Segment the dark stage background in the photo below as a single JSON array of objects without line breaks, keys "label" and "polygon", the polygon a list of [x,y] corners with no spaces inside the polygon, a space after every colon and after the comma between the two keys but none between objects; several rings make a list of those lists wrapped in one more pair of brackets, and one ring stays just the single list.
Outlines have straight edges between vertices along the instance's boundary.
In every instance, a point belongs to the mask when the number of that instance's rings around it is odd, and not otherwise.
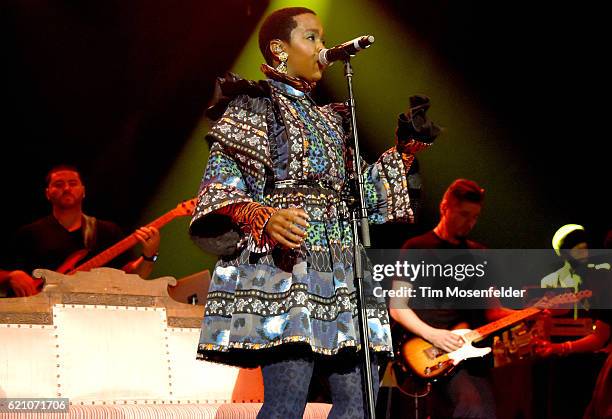
[{"label": "dark stage background", "polygon": [[[87,186],[86,211],[99,217],[114,220],[128,231],[140,225],[150,203],[158,198],[159,189],[197,125],[210,98],[215,77],[230,68],[269,4],[265,1],[245,0],[204,1],[118,0],[105,1],[3,1],[0,7],[2,60],[2,173],[3,187],[0,229],[3,245],[10,245],[10,235],[17,227],[49,212],[44,196],[44,173],[56,163],[73,163],[83,169]],[[435,1],[425,2],[390,0],[369,3],[397,21],[446,71],[449,84],[461,79],[467,102],[479,105],[479,146],[472,151],[468,142],[454,137],[454,128],[443,113],[435,115],[436,98],[432,98],[432,117],[447,129],[437,145],[422,160],[426,204],[421,224],[415,228],[374,229],[375,242],[389,248],[408,236],[433,227],[437,217],[436,206],[445,187],[456,177],[472,177],[487,188],[487,203],[474,237],[494,248],[549,248],[551,236],[560,225],[571,222],[584,224],[593,237],[593,247],[600,247],[605,233],[611,226],[607,204],[609,193],[609,154],[605,97],[608,89],[601,62],[607,50],[607,30],[601,21],[606,14],[593,4],[547,5],[536,2]],[[370,127],[359,127],[365,154],[371,157],[381,151]],[[333,1],[328,14],[338,20],[355,2]],[[328,80],[321,84],[318,95],[324,100],[339,100]],[[369,29],[356,27],[345,38],[328,38],[328,45],[340,42]],[[206,161],[185,182],[197,185]],[[412,92],[391,81],[388,89],[403,92],[406,101]],[[376,64],[381,76],[386,71],[384,61]],[[384,103],[387,92],[372,92]],[[383,134],[392,144],[392,131]],[[495,168],[486,167],[495,155]],[[358,58],[366,63],[368,51]],[[374,46],[383,51],[384,42]]]}]

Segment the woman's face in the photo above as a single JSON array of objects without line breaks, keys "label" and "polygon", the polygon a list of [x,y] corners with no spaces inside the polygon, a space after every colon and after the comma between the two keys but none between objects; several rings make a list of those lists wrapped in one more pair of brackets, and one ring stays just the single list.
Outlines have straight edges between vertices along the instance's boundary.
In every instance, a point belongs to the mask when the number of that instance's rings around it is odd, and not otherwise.
[{"label": "woman's face", "polygon": [[308,13],[299,15],[293,17],[297,25],[291,32],[291,38],[289,43],[282,42],[283,50],[288,54],[287,67],[287,73],[289,76],[298,77],[310,82],[315,82],[320,80],[325,66],[318,62],[318,55],[320,50],[324,48],[323,33],[323,28],[319,19],[316,15]]}]

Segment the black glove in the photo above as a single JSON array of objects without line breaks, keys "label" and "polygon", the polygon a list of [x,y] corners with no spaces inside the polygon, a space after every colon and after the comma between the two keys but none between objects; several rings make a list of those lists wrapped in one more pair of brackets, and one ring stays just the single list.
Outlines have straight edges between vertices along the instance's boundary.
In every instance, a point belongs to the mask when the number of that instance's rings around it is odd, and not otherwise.
[{"label": "black glove", "polygon": [[421,95],[415,95],[410,97],[410,105],[406,112],[399,115],[397,132],[396,132],[398,144],[404,143],[412,139],[424,143],[431,144],[439,134],[442,129],[426,117],[426,113],[430,106],[430,100],[427,96]]}]

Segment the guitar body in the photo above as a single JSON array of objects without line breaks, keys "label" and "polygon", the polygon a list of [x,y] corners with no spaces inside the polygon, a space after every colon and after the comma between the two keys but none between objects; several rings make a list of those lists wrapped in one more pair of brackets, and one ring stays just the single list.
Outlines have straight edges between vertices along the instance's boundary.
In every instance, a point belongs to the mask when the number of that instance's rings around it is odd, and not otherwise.
[{"label": "guitar body", "polygon": [[69,256],[66,259],[56,270],[57,273],[65,274],[72,271],[76,267],[78,263],[82,260],[88,255],[89,251],[88,249],[82,249],[73,253]]},{"label": "guitar body", "polygon": [[[435,379],[449,373],[462,361],[466,359],[484,356],[491,352],[491,348],[477,348],[472,346],[471,342],[467,342],[460,348],[453,352],[447,353],[421,338],[415,337],[403,343],[400,350],[403,360],[419,377],[427,379]],[[468,329],[458,329],[451,332],[463,337],[472,331]]]},{"label": "guitar body", "polygon": [[448,374],[462,361],[470,358],[481,357],[491,352],[491,348],[475,348],[471,342],[478,341],[496,331],[530,317],[540,312],[541,308],[549,308],[568,303],[573,303],[592,296],[592,292],[588,290],[583,290],[576,293],[565,293],[552,298],[544,297],[538,304],[539,308],[535,306],[518,311],[481,327],[473,331],[468,329],[457,329],[450,331],[463,337],[464,345],[453,352],[447,353],[421,338],[413,337],[400,344],[398,357],[419,377],[430,380]]},{"label": "guitar body", "polygon": [[412,397],[422,397],[427,395],[431,391],[433,382],[437,382],[440,380],[436,379],[428,380],[418,376],[414,372],[410,367],[405,365],[402,359],[396,359],[392,364],[392,368],[396,383],[402,393]]}]

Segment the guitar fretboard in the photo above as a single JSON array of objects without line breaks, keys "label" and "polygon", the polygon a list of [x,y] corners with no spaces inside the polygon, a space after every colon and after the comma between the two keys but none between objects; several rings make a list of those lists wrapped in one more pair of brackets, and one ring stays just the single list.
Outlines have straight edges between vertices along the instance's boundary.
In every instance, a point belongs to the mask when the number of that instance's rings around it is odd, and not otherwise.
[{"label": "guitar fretboard", "polygon": [[[119,255],[130,249],[138,243],[138,240],[134,232],[128,236],[108,249],[104,251],[82,264],[74,268],[69,274],[75,273],[79,271],[87,271],[94,268],[101,267]],[[155,227],[159,229],[175,218],[177,215],[176,209],[165,214],[147,225],[147,227]]]},{"label": "guitar fretboard", "polygon": [[492,333],[503,328],[527,318],[539,312],[540,308],[532,307],[511,314],[503,318],[471,331],[464,336],[465,339],[470,342],[478,339],[483,338]]}]

